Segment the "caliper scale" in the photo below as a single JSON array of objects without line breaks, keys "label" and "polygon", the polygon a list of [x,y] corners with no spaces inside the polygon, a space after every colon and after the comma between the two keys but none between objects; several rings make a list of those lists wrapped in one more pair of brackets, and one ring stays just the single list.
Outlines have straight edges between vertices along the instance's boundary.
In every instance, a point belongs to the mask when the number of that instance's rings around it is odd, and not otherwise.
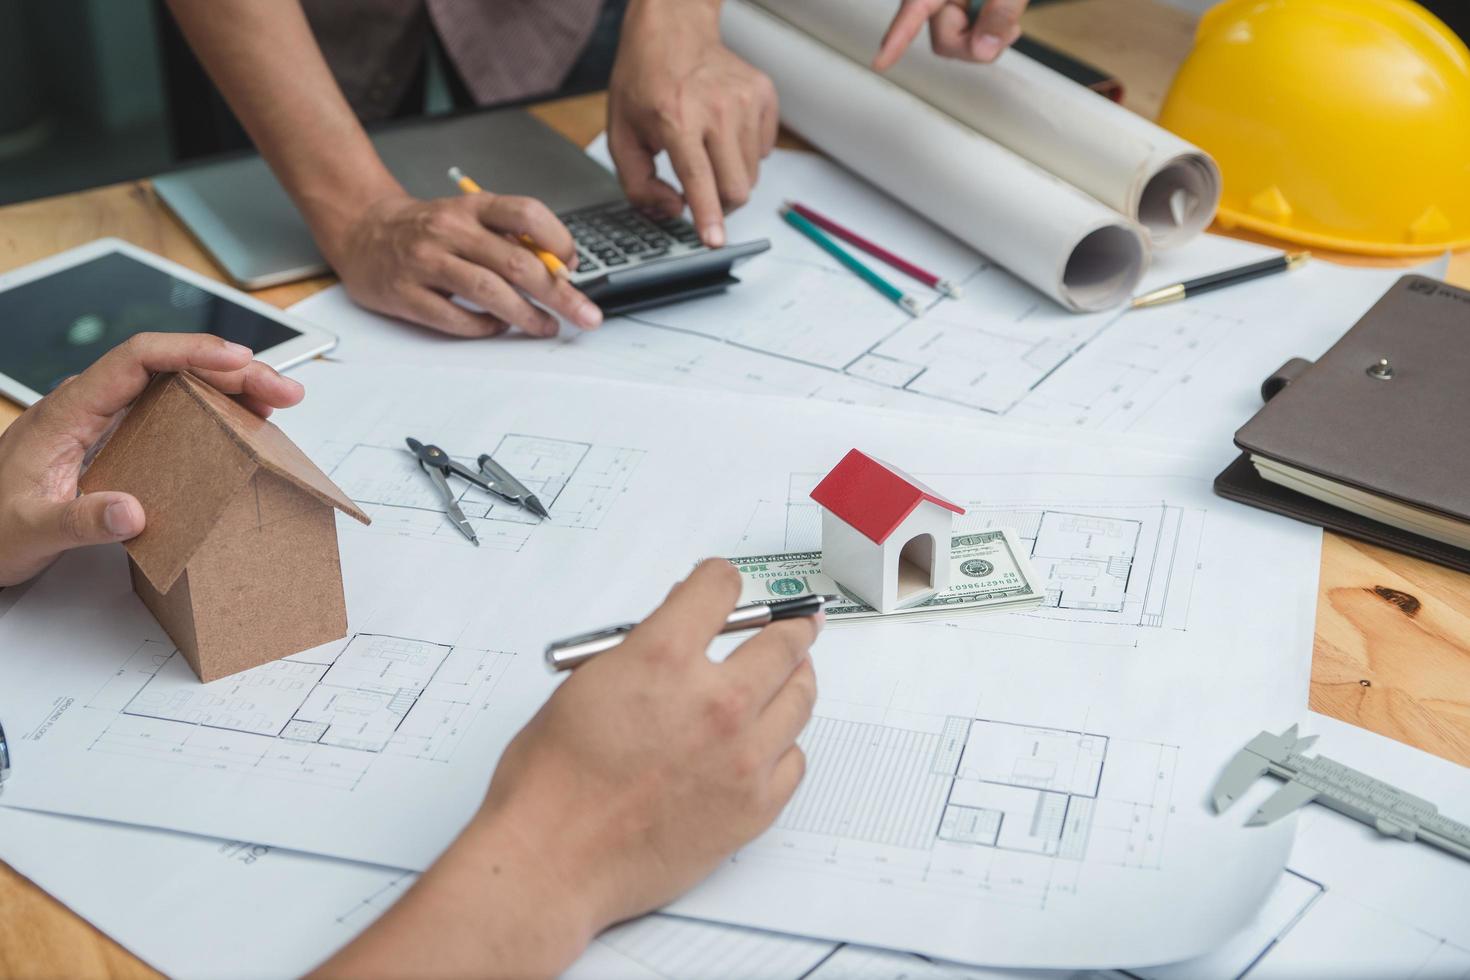
[{"label": "caliper scale", "polygon": [[1231,759],[1211,792],[1216,813],[1225,811],[1259,777],[1268,773],[1286,781],[1246,822],[1247,826],[1267,825],[1311,802],[1317,802],[1375,828],[1379,833],[1406,841],[1419,840],[1470,862],[1470,826],[1442,816],[1434,804],[1325,757],[1301,754],[1316,741],[1316,736],[1299,737],[1296,724],[1279,735],[1262,731]]}]

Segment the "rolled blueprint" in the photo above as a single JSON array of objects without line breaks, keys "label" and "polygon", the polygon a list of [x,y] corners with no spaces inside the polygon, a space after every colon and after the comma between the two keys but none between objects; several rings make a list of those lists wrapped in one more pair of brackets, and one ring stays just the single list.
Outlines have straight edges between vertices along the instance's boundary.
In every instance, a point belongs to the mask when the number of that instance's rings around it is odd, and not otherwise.
[{"label": "rolled blueprint", "polygon": [[1149,245],[1141,226],[893,83],[746,0],[726,0],[721,23],[727,45],[772,78],[780,95],[783,122],[828,154],[1069,309],[1086,313],[1114,306],[1132,294],[1146,264]]},{"label": "rolled blueprint", "polygon": [[[920,39],[884,76],[942,111],[1142,224],[1156,247],[1172,247],[1190,239],[1210,223],[1218,205],[1222,183],[1217,164],[1205,152],[1151,122],[1014,50],[1005,52],[994,64],[983,65],[939,57]],[[892,0],[753,0],[772,13],[863,66],[870,64],[897,7]]]}]

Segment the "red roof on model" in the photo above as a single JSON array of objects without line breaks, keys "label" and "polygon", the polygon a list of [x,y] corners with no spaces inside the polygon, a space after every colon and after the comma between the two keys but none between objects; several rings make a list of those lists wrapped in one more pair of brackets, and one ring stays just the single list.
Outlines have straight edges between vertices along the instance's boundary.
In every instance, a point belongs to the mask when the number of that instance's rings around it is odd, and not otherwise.
[{"label": "red roof on model", "polygon": [[923,502],[928,501],[958,514],[965,514],[964,509],[942,497],[926,486],[895,467],[853,449],[829,473],[811,493],[811,499],[879,545]]}]

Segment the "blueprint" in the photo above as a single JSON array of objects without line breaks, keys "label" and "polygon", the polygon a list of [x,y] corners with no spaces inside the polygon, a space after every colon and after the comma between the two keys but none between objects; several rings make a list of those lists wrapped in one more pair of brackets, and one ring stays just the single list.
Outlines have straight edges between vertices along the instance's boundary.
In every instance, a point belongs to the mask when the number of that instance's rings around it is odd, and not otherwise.
[{"label": "blueprint", "polygon": [[[316,362],[298,372],[310,395],[279,421],[297,442],[381,507],[405,507],[412,484],[385,449],[415,433],[464,458],[502,445],[564,487],[545,522],[500,521],[524,537],[517,548],[475,548],[426,522],[404,531],[339,525],[350,632],[343,640],[206,686],[195,683],[130,589],[121,549],[94,549],[59,561],[0,622],[1,712],[26,775],[7,782],[5,804],[420,870],[432,862],[474,812],[501,749],[556,685],[538,656],[548,639],[641,616],[703,556],[784,550],[812,523],[799,490],[856,442],[975,508],[960,527],[1013,523],[1048,566],[1050,605],[1021,614],[918,623],[832,624],[814,648],[821,698],[803,742],[811,763],[805,786],[780,821],[672,911],[734,924],[1016,965],[1156,962],[1199,954],[1242,925],[1283,865],[1292,825],[1248,831],[1213,818],[1205,803],[1214,754],[1238,748],[1240,726],[1264,728],[1305,702],[1319,540],[1316,529],[1217,501],[1208,489],[1216,461],[1136,449],[1115,439],[1023,436],[830,405],[565,379],[548,389],[537,376]],[[1161,936],[1136,909],[1175,908],[1178,927]],[[1074,936],[1066,948],[1031,941],[1043,927]],[[1207,870],[1217,885],[1203,901],[1193,891]],[[802,439],[770,439],[799,425]]]},{"label": "blueprint", "polygon": [[[901,953],[656,915],[616,927],[600,936],[567,974],[570,980],[975,980],[1127,980],[1269,978],[1337,975],[1470,978],[1470,928],[1460,902],[1470,885],[1470,867],[1450,856],[1382,837],[1327,809],[1309,808],[1303,815],[1288,868],[1253,922],[1209,956],[1176,966],[1117,973],[1102,971],[1055,973],[963,967]],[[144,960],[169,975],[207,978],[300,976],[366,927],[414,882],[411,872],[300,855],[258,846],[0,808],[0,856]],[[1371,772],[1394,772],[1410,790],[1444,804],[1470,800],[1470,779],[1463,768],[1317,714],[1307,723],[1339,757]]]},{"label": "blueprint", "polygon": [[[313,296],[291,310],[342,337],[334,357],[353,362],[447,364],[590,374],[619,379],[810,398],[987,420],[1090,430],[1126,430],[1228,445],[1231,434],[1260,407],[1259,383],[1291,356],[1315,357],[1325,350],[1406,270],[1351,268],[1317,262],[1295,272],[1148,310],[1071,314],[841,167],[815,155],[778,149],[762,166],[762,179],[750,203],[727,219],[731,241],[768,238],[773,249],[736,269],[743,283],[728,293],[611,320],[587,335],[567,326],[554,342],[515,336],[466,342],[406,326],[355,307],[339,286]],[[777,212],[787,198],[811,205],[962,286],[962,298],[949,299],[893,274],[925,306],[922,316],[911,318],[785,224]],[[1142,289],[1228,268],[1276,254],[1253,244],[1208,235],[1157,256]]]}]

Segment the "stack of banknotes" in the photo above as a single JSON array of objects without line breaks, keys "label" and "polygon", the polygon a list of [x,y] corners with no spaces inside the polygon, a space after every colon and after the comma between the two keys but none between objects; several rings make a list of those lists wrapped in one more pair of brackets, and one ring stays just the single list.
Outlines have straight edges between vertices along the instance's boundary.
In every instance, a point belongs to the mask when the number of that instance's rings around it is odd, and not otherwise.
[{"label": "stack of banknotes", "polygon": [[[1041,605],[1046,597],[1011,529],[994,529],[953,536],[951,543],[951,574],[948,588],[924,602],[889,613],[889,617],[949,618],[960,614],[1021,609]],[[742,574],[743,584],[740,604],[775,601],[816,593],[842,596],[841,600],[826,607],[826,617],[831,621],[880,617],[876,609],[849,595],[839,584],[821,570],[822,552],[809,551],[739,557],[728,559]]]}]

